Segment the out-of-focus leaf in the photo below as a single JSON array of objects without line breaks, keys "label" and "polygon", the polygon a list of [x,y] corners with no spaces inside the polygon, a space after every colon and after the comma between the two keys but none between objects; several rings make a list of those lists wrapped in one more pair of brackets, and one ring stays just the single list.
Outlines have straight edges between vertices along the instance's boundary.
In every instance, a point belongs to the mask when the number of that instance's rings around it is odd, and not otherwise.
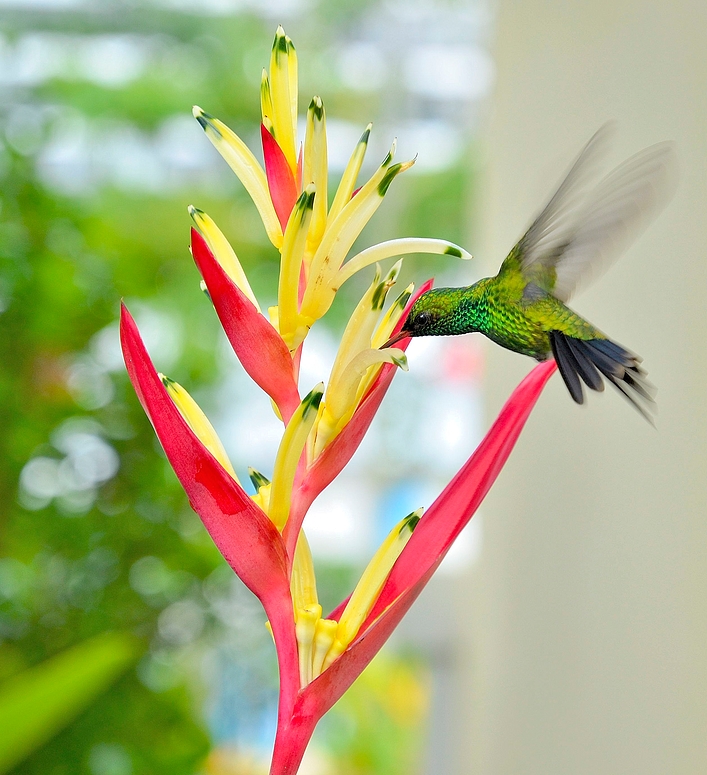
[{"label": "out-of-focus leaf", "polygon": [[139,642],[130,634],[107,632],[74,646],[36,666],[28,669],[4,682],[0,687],[0,772],[6,773],[39,747],[45,743],[83,711],[123,673],[140,655]]}]

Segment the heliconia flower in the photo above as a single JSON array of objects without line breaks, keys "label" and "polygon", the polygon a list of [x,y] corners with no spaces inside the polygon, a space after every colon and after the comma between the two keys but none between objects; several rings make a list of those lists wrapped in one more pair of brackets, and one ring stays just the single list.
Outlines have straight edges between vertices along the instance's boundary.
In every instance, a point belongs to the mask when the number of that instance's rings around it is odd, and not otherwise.
[{"label": "heliconia flower", "polygon": [[[501,471],[529,414],[555,368],[554,360],[536,367],[513,394],[479,447],[425,514],[420,509],[400,520],[375,554],[349,598],[326,616],[319,602],[314,565],[302,525],[310,505],[346,466],[364,437],[398,369],[407,370],[408,337],[397,340],[395,349],[382,346],[400,332],[413,302],[433,286],[430,280],[416,291],[408,285],[386,309],[387,297],[399,274],[402,258],[385,275],[377,262],[420,251],[470,259],[466,250],[440,239],[395,239],[368,248],[346,260],[352,245],[385,196],[393,180],[414,162],[393,163],[395,145],[369,180],[356,189],[371,127],[366,128],[350,159],[329,208],[325,110],[318,96],[310,102],[303,145],[297,143],[297,57],[291,40],[278,28],[269,65],[261,82],[262,136],[265,169],[229,127],[195,107],[194,114],[212,142],[236,173],[254,201],[269,237],[281,255],[277,305],[263,313],[236,253],[209,215],[191,206],[191,254],[231,346],[246,372],[270,399],[285,427],[270,478],[251,468],[248,473],[256,493],[247,495],[213,425],[185,388],[155,370],[132,317],[124,306],[121,312],[121,343],[130,379],[188,499],[230,566],[262,603],[274,641],[280,673],[278,724],[270,775],[295,775],[315,725],[373,658],[422,589]],[[299,396],[299,361],[309,328],[328,311],[338,290],[353,274],[376,263],[375,276],[346,325],[329,379]]]}]

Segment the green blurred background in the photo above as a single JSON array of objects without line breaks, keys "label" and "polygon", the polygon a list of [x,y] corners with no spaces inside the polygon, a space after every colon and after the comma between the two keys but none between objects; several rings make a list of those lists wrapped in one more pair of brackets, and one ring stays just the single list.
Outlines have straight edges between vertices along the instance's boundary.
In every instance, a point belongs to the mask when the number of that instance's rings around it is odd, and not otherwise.
[{"label": "green blurred background", "polygon": [[[274,728],[277,674],[260,608],[225,565],[187,503],[123,372],[115,326],[120,298],[126,298],[161,368],[191,389],[208,411],[218,412],[228,371],[222,335],[188,254],[189,203],[206,210],[227,232],[260,299],[273,299],[277,280],[277,254],[267,241],[253,205],[190,116],[191,104],[200,104],[254,144],[259,116],[258,84],[277,22],[283,22],[299,50],[301,107],[317,92],[323,97],[329,118],[332,165],[340,170],[363,125],[376,121],[368,163],[375,164],[394,134],[400,134],[401,158],[421,152],[418,168],[395,188],[365,236],[365,244],[403,235],[442,237],[466,243],[464,219],[473,173],[464,151],[491,76],[482,48],[490,18],[482,6],[428,3],[401,23],[400,8],[380,2],[286,2],[271,5],[228,2],[0,2],[0,771],[26,775],[124,775],[262,772]],[[359,774],[421,772],[430,695],[430,671],[418,651],[402,648],[382,656],[321,727],[307,772]],[[325,603],[336,604],[355,580],[360,561],[324,553],[318,568]],[[363,286],[350,283],[325,323],[338,331]],[[403,278],[422,281],[435,266],[419,259]],[[470,82],[463,65],[481,62],[481,83]],[[442,77],[428,78],[432,64],[442,68]]]}]

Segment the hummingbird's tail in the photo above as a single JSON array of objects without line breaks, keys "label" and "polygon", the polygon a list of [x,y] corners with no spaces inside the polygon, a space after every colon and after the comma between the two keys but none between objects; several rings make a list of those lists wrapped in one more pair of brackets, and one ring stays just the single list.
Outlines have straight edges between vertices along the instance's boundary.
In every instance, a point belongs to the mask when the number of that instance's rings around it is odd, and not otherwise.
[{"label": "hummingbird's tail", "polygon": [[558,331],[551,331],[549,335],[553,354],[562,377],[574,401],[580,404],[584,402],[583,382],[592,390],[600,391],[604,389],[603,377],[617,388],[648,421],[653,423],[652,414],[655,407],[654,397],[655,389],[646,378],[646,373],[640,364],[641,359],[620,345],[608,339],[581,340]]}]

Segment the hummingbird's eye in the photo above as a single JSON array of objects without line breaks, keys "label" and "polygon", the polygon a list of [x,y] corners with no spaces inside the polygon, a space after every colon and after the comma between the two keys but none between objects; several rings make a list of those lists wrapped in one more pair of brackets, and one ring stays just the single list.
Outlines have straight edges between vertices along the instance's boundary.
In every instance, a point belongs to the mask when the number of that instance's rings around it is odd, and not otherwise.
[{"label": "hummingbird's eye", "polygon": [[434,317],[432,313],[428,311],[423,311],[418,314],[416,322],[419,326],[424,326],[428,325],[433,322]]}]

